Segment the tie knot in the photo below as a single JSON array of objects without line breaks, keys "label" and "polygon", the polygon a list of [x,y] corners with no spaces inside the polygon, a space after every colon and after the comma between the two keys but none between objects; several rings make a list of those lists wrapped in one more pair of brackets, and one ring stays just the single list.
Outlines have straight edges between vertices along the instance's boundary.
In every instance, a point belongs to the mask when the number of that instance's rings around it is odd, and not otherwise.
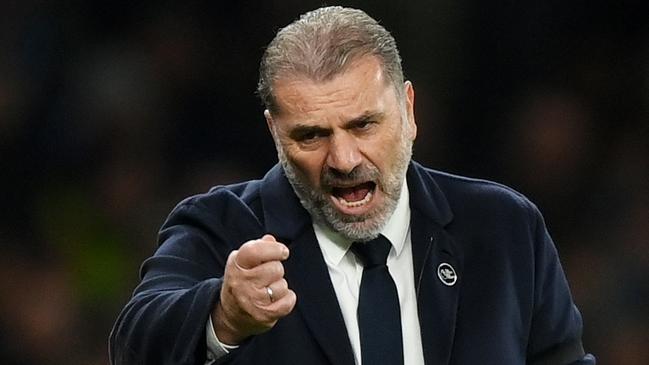
[{"label": "tie knot", "polygon": [[385,236],[382,235],[368,242],[354,242],[351,248],[352,252],[358,257],[366,268],[369,268],[377,266],[385,265],[389,253],[391,248],[391,243]]}]

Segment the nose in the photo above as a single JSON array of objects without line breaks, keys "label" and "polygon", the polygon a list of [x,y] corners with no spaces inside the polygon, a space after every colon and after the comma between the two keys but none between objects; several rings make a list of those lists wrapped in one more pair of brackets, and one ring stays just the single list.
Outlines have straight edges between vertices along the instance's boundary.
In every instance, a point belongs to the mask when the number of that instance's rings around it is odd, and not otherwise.
[{"label": "nose", "polygon": [[347,174],[362,163],[362,156],[357,142],[354,137],[344,132],[334,133],[330,138],[330,144],[326,163],[330,168],[342,173]]}]

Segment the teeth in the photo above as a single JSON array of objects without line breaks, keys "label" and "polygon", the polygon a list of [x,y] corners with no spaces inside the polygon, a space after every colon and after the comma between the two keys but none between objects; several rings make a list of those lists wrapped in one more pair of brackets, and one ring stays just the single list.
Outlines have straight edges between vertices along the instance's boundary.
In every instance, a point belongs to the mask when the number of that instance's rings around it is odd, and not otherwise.
[{"label": "teeth", "polygon": [[365,197],[365,198],[359,201],[351,202],[346,201],[344,198],[340,197],[338,198],[339,202],[347,207],[353,208],[362,206],[363,205],[367,203],[371,200],[373,194],[370,190]]}]

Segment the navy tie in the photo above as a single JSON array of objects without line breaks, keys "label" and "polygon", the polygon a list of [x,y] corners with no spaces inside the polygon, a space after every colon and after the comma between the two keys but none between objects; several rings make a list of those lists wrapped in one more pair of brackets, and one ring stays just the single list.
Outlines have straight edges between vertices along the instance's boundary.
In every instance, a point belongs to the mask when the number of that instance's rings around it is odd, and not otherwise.
[{"label": "navy tie", "polygon": [[365,243],[357,242],[352,245],[352,250],[363,264],[364,268],[360,288],[357,314],[360,334],[362,365],[368,365],[383,364],[388,365],[403,364],[403,349],[399,299],[395,283],[390,274],[386,265],[386,260],[391,248],[391,242],[381,234],[378,238]]}]

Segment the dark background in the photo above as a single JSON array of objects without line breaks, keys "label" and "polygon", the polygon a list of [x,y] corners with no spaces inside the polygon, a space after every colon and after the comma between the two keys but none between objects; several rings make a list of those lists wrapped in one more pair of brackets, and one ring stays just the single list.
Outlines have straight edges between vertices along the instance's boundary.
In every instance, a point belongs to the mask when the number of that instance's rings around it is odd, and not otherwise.
[{"label": "dark background", "polygon": [[[255,91],[259,57],[278,28],[323,3],[314,1],[200,2],[190,3],[90,1],[55,2],[26,0],[0,2],[0,319],[0,364],[106,364],[109,329],[137,282],[138,265],[156,249],[156,231],[172,207],[183,197],[207,190],[212,185],[259,177],[277,160]],[[419,133],[414,157],[428,166],[460,174],[491,179],[510,185],[530,197],[541,209],[557,245],[576,300],[585,318],[584,346],[598,355],[601,364],[649,364],[649,55],[648,6],[646,1],[351,1],[346,4],[362,8],[393,32],[402,54],[406,76],[414,82]]]}]

